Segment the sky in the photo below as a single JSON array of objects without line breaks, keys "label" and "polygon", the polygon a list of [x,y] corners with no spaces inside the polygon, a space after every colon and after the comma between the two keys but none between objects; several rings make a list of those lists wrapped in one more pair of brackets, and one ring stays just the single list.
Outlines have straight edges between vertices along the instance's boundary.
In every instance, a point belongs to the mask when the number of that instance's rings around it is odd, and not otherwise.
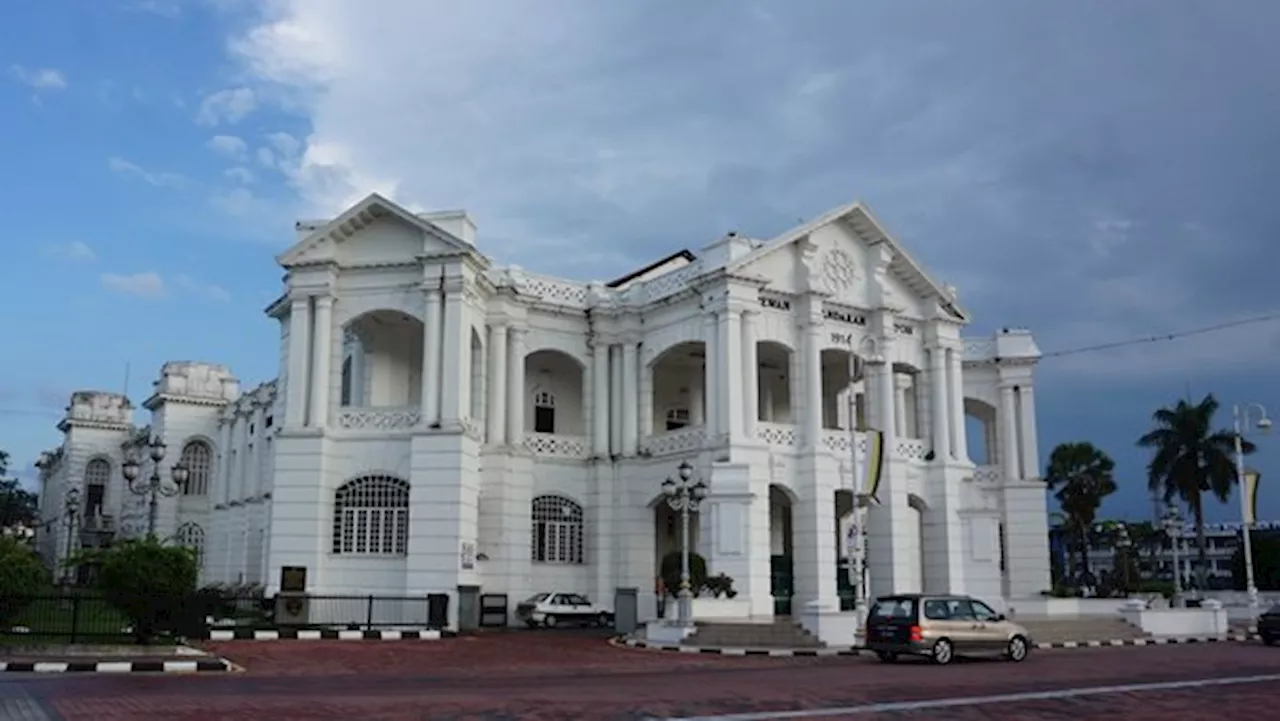
[{"label": "sky", "polygon": [[[227,363],[247,387],[276,375],[278,332],[261,310],[281,289],[274,255],[291,244],[295,219],[328,216],[375,190],[418,210],[466,208],[478,224],[480,248],[500,262],[580,279],[613,277],[680,248],[697,249],[731,229],[762,239],[850,200],[863,200],[937,280],[956,285],[978,336],[1003,327],[1029,327],[1046,353],[1180,332],[1280,311],[1273,289],[1280,252],[1280,100],[1279,4],[1271,0],[1075,0],[799,0],[616,0],[378,0],[17,0],[0,26],[0,245],[0,295],[8,347],[0,357],[0,443],[27,479],[38,450],[60,442],[55,425],[72,389],[128,390],[137,403],[166,359]],[[1041,455],[1060,442],[1088,440],[1115,457],[1120,490],[1103,509],[1108,516],[1149,516],[1144,452],[1134,446],[1158,406],[1214,393],[1226,427],[1233,403],[1260,403],[1280,415],[1280,322],[1271,321],[1179,339],[1043,359],[1037,375]],[[1251,463],[1262,470],[1261,516],[1280,519],[1280,440],[1261,438]],[[1238,518],[1238,506],[1210,504],[1210,521]]]}]

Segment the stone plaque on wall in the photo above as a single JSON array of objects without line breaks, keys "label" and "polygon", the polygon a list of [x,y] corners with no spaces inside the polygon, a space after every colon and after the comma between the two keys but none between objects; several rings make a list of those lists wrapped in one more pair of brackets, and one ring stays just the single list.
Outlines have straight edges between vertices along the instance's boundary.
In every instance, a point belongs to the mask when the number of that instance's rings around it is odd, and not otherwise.
[{"label": "stone plaque on wall", "polygon": [[306,589],[307,568],[303,566],[285,566],[281,568],[280,591],[286,593],[304,593]]}]

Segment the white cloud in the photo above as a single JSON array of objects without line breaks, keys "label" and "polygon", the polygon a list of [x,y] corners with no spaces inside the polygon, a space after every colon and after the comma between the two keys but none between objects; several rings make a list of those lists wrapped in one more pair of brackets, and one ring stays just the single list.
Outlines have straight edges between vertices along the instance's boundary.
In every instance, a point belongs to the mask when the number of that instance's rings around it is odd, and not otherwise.
[{"label": "white cloud", "polygon": [[185,275],[178,275],[173,278],[173,284],[177,287],[188,293],[210,300],[218,302],[227,302],[232,296],[223,288],[215,284],[203,283]]},{"label": "white cloud", "polygon": [[185,178],[180,174],[169,172],[156,172],[147,170],[130,161],[117,157],[110,157],[107,162],[110,170],[124,176],[137,177],[154,186],[161,187],[179,187],[185,183]]},{"label": "white cloud", "polygon": [[244,140],[236,136],[230,135],[215,135],[207,143],[208,147],[218,153],[233,159],[238,159],[244,156],[247,151],[247,146]]},{"label": "white cloud", "polygon": [[96,253],[88,244],[82,241],[74,241],[64,244],[55,244],[46,246],[46,253],[65,260],[79,262],[90,262],[96,259]]},{"label": "white cloud", "polygon": [[268,140],[275,149],[285,158],[292,158],[297,154],[302,144],[298,139],[288,133],[282,132],[276,132],[267,136]]},{"label": "white cloud", "polygon": [[30,69],[15,64],[9,67],[10,75],[19,81],[37,90],[61,90],[68,87],[68,82],[64,74],[59,70],[50,68]]},{"label": "white cloud", "polygon": [[249,184],[255,181],[256,177],[250,169],[242,166],[237,166],[224,170],[224,175],[235,182],[242,184]]},{"label": "white cloud", "polygon": [[277,166],[274,152],[270,148],[262,147],[256,151],[256,157],[260,165],[266,168],[275,169]]},{"label": "white cloud", "polygon": [[111,291],[150,300],[156,300],[168,297],[171,288],[176,289],[185,294],[216,302],[224,302],[230,299],[230,294],[222,286],[203,282],[182,274],[173,276],[167,281],[157,272],[149,271],[130,274],[105,273],[100,277],[103,287]]},{"label": "white cloud", "polygon": [[127,11],[153,15],[169,19],[176,19],[182,16],[182,9],[180,4],[174,0],[134,0],[123,5],[122,9]]},{"label": "white cloud", "polygon": [[227,89],[208,95],[202,101],[196,119],[198,124],[206,126],[216,126],[222,123],[231,124],[237,123],[255,110],[257,106],[257,97],[252,89],[241,87],[232,89]]},{"label": "white cloud", "polygon": [[102,286],[110,291],[147,299],[159,299],[166,296],[166,286],[161,276],[154,272],[141,272],[133,274],[104,273],[101,277]]}]

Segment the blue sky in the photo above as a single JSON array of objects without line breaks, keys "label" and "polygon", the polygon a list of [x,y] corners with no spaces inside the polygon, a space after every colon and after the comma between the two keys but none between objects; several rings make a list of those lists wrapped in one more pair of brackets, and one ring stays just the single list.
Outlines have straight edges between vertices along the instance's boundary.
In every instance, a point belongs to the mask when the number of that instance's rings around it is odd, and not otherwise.
[{"label": "blue sky", "polygon": [[[1278,310],[1273,292],[1280,210],[1272,195],[1280,183],[1280,50],[1267,32],[1280,24],[1275,2],[984,0],[960,4],[943,0],[651,1],[379,0],[377,13],[345,0],[50,0],[12,3],[0,32],[0,217],[6,237],[0,284],[9,349],[0,365],[0,441],[26,472],[37,451],[59,441],[53,425],[74,388],[120,389],[131,366],[130,393],[138,400],[165,359],[226,362],[247,385],[275,375],[275,330],[260,310],[277,293],[280,273],[271,256],[290,243],[294,219],[328,214],[375,189],[423,210],[466,207],[478,222],[481,247],[499,261],[579,277],[611,277],[681,247],[697,248],[731,228],[762,238],[852,199],[864,199],[939,280],[957,285],[981,335],[1006,325],[1031,327],[1046,352],[1189,329]],[[1280,407],[1280,323],[1264,323],[1178,341],[1045,360],[1038,377],[1042,452],[1065,440],[1090,440],[1116,456],[1122,489],[1106,510],[1114,515],[1147,513],[1142,453],[1133,447],[1155,407],[1191,393]],[[1264,440],[1254,463],[1264,471],[1263,514],[1280,518],[1278,440]],[[1227,521],[1237,512],[1229,505],[1210,514]]]}]

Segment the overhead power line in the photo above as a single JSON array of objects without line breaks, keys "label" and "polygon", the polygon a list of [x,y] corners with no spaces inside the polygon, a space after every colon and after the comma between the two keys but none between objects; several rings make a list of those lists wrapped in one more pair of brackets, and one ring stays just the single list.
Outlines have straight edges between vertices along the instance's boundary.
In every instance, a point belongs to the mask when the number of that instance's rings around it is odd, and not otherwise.
[{"label": "overhead power line", "polygon": [[1208,334],[1239,327],[1277,321],[1280,320],[1280,311],[1270,314],[1216,324],[1188,330],[1141,337],[1125,340],[1042,353],[1041,359],[1055,358],[1092,352],[1096,352],[1144,344],[1172,341],[1195,336]]}]

